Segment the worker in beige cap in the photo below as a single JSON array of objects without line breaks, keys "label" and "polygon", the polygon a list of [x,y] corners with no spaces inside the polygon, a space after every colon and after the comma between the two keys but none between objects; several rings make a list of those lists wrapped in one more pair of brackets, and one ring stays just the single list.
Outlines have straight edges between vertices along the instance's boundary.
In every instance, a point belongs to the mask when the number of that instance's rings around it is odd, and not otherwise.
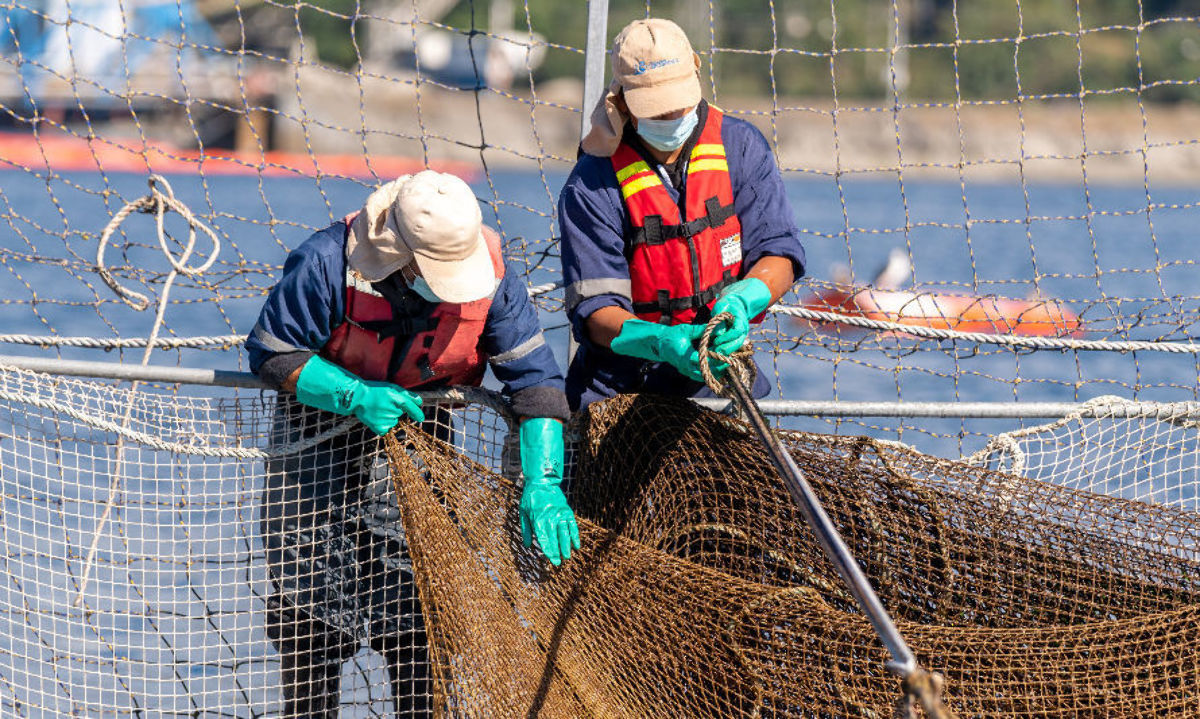
[{"label": "worker in beige cap", "polygon": [[[535,539],[546,558],[556,566],[581,545],[576,520],[560,487],[563,468],[563,422],[569,417],[561,373],[545,339],[521,274],[505,271],[498,235],[482,224],[477,199],[464,181],[452,175],[428,171],[397,179],[372,192],[362,209],[312,236],[288,255],[279,282],[274,286],[246,343],[252,371],[279,392],[271,442],[303,447],[269,459],[262,515],[262,532],[274,590],[267,600],[267,632],[280,655],[286,717],[335,717],[338,711],[340,667],[365,641],[387,659],[397,717],[428,716],[431,694],[425,633],[405,541],[378,436],[418,425],[438,438],[453,441],[449,413],[445,408],[428,415],[416,390],[479,384],[489,364],[519,418],[519,446],[524,485],[517,513],[526,547]],[[343,418],[350,415],[361,421],[346,432],[331,432]]]},{"label": "worker in beige cap", "polygon": [[[747,343],[750,327],[804,272],[804,251],[773,153],[762,134],[747,122],[727,115],[701,98],[700,59],[680,27],[667,19],[644,19],[628,24],[615,38],[612,51],[613,82],[591,115],[592,128],[581,143],[581,155],[559,198],[559,214],[568,315],[579,346],[567,374],[567,395],[573,409],[618,393],[649,392],[681,396],[709,395],[701,379],[697,341],[709,317],[728,311],[734,319],[714,333],[715,350],[727,355]],[[753,391],[761,397],[771,389],[761,371]]]}]

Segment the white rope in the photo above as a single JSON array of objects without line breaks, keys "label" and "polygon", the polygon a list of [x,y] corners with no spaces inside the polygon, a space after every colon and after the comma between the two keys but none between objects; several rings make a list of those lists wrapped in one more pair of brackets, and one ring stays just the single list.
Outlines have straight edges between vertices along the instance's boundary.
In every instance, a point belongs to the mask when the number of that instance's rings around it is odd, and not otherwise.
[{"label": "white rope", "polygon": [[299,442],[271,447],[269,451],[260,449],[228,446],[213,446],[197,443],[167,442],[151,434],[130,429],[127,422],[117,423],[60,402],[0,389],[0,399],[17,404],[23,404],[51,411],[71,418],[102,431],[114,433],[119,437],[156,450],[194,456],[253,460],[294,454],[347,431],[357,420],[351,419],[340,423],[331,429]]},{"label": "white rope", "polygon": [[[34,335],[18,334],[0,334],[0,343],[28,345],[45,347],[56,346],[108,349],[137,348],[145,347],[151,343],[149,338],[105,338],[81,336]],[[245,334],[234,335],[156,338],[152,343],[154,347],[163,349],[186,348],[224,347],[242,344],[246,338]]]},{"label": "white rope", "polygon": [[1027,437],[1048,433],[1084,418],[1095,419],[1156,419],[1194,430],[1199,425],[1189,417],[1194,416],[1194,403],[1179,403],[1166,405],[1159,403],[1141,403],[1113,395],[1104,395],[1083,402],[1078,409],[1050,423],[1019,429],[992,437],[984,448],[963,459],[966,463],[984,467],[989,457],[995,455],[999,463],[1007,456],[1012,463],[1010,472],[1018,474],[1024,469],[1027,458],[1018,440]]},{"label": "white rope", "polygon": [[[141,364],[147,366],[164,322],[171,289],[176,278],[181,274],[191,276],[208,270],[216,260],[220,250],[220,243],[215,233],[195,216],[186,205],[175,199],[171,186],[161,175],[151,175],[148,181],[150,194],[127,204],[110,220],[101,237],[97,251],[97,271],[108,286],[124,301],[139,312],[150,306],[149,297],[120,285],[108,270],[104,262],[104,250],[115,231],[132,212],[154,213],[159,246],[172,268],[163,285],[150,335],[146,342]],[[127,431],[139,382],[134,381],[131,386],[129,400],[119,428],[115,449],[115,460],[109,494],[103,512],[98,521],[86,559],[75,606],[82,604],[102,533],[111,514],[121,482],[124,461],[125,437],[121,432]],[[165,215],[172,210],[181,215],[188,225],[188,239],[180,256],[176,258],[167,243],[167,233],[164,226]],[[195,247],[197,227],[201,228],[213,242],[212,252],[206,261],[196,267],[187,264]],[[166,195],[159,189],[159,185],[166,189]]]},{"label": "white rope", "polygon": [[[105,250],[113,234],[129,215],[135,211],[155,215],[159,246],[173,269],[169,282],[177,274],[192,276],[210,268],[217,258],[220,250],[220,241],[214,231],[198,219],[185,204],[175,198],[169,182],[160,175],[151,175],[148,181],[150,194],[126,204],[110,221],[102,233],[97,250],[96,270],[106,284],[124,301],[139,312],[149,308],[150,300],[147,296],[123,286],[114,278],[104,261]],[[188,241],[178,260],[167,245],[164,219],[167,212],[172,210],[181,215],[188,225]],[[194,248],[197,228],[203,230],[213,243],[212,251],[205,263],[194,267],[186,264]],[[166,293],[164,289],[164,295],[160,300],[160,307],[165,303]],[[166,189],[166,195],[158,189],[160,184]]]},{"label": "white rope", "polygon": [[955,340],[998,345],[1041,349],[1120,352],[1147,351],[1190,354],[1200,352],[1200,344],[1171,342],[1088,340],[971,332],[944,329],[850,316],[839,313],[815,310],[801,307],[775,306],[770,309],[774,312],[826,323],[834,323],[874,330],[894,331],[926,339]]},{"label": "white rope", "polygon": [[554,291],[563,287],[563,282],[553,282],[540,285],[532,286],[528,288],[528,294],[530,297],[534,297]]},{"label": "white rope", "polygon": [[[950,340],[1007,346],[1054,350],[1134,352],[1200,353],[1200,344],[1177,342],[1086,340],[969,332],[912,325],[797,307],[777,305],[771,308],[771,312],[827,323],[837,323],[866,329],[899,332],[925,339]],[[0,334],[0,343],[20,344],[45,347],[58,346],[105,349],[145,347],[150,343],[155,347],[164,349],[191,348],[195,349],[236,346],[245,342],[245,335],[232,335],[160,338],[106,338],[79,336]],[[561,288],[561,283],[549,283],[528,288],[530,296],[538,296]]]}]

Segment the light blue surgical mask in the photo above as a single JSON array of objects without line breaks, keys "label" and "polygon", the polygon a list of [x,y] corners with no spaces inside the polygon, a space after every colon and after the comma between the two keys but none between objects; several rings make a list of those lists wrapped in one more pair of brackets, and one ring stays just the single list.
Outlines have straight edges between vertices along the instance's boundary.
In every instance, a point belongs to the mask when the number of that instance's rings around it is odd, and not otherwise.
[{"label": "light blue surgical mask", "polygon": [[[408,282],[410,289],[427,301],[433,303],[443,303],[442,299],[436,295],[423,276],[415,276]],[[496,289],[498,289],[500,280],[496,278],[490,297],[494,296]]]},{"label": "light blue surgical mask", "polygon": [[636,130],[639,136],[650,146],[660,151],[671,152],[681,147],[691,135],[696,126],[698,121],[696,109],[692,108],[688,113],[678,119],[664,120],[638,119]]},{"label": "light blue surgical mask", "polygon": [[410,288],[424,299],[432,303],[441,303],[442,301],[433,291],[423,276],[415,276],[409,283]]}]

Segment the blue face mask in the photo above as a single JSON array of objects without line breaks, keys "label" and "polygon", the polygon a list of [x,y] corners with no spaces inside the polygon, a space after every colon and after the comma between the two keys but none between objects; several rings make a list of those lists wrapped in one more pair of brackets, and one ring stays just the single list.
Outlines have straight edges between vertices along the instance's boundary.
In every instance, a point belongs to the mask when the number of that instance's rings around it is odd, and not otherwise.
[{"label": "blue face mask", "polygon": [[671,152],[681,147],[691,135],[696,126],[698,121],[696,109],[692,108],[687,114],[680,118],[672,120],[664,120],[638,119],[636,131],[641,138],[650,146],[660,151]]},{"label": "blue face mask", "polygon": [[[444,301],[436,295],[423,276],[416,276],[408,283],[411,290],[415,292],[424,299],[429,302],[437,304]],[[490,296],[494,296],[495,291],[499,285],[499,279],[497,279]]]},{"label": "blue face mask", "polygon": [[441,303],[442,301],[432,290],[423,276],[415,276],[409,284],[410,288],[428,302],[435,303]]}]

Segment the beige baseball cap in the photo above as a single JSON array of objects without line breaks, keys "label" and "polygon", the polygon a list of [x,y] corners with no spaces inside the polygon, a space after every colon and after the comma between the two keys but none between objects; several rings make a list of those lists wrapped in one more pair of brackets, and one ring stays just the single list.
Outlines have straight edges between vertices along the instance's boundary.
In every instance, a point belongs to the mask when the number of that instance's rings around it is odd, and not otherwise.
[{"label": "beige baseball cap", "polygon": [[349,239],[348,256],[351,266],[369,281],[380,281],[414,260],[430,288],[442,300],[455,303],[472,302],[487,297],[495,290],[497,277],[483,233],[480,207],[470,187],[458,176],[427,170],[410,176],[403,176],[375,191],[352,225]]},{"label": "beige baseball cap", "polygon": [[698,72],[700,60],[682,29],[670,20],[653,18],[634,21],[621,30],[614,40],[612,56],[613,77],[620,84],[629,113],[638,118],[649,118],[695,106],[701,100],[701,89]]}]

